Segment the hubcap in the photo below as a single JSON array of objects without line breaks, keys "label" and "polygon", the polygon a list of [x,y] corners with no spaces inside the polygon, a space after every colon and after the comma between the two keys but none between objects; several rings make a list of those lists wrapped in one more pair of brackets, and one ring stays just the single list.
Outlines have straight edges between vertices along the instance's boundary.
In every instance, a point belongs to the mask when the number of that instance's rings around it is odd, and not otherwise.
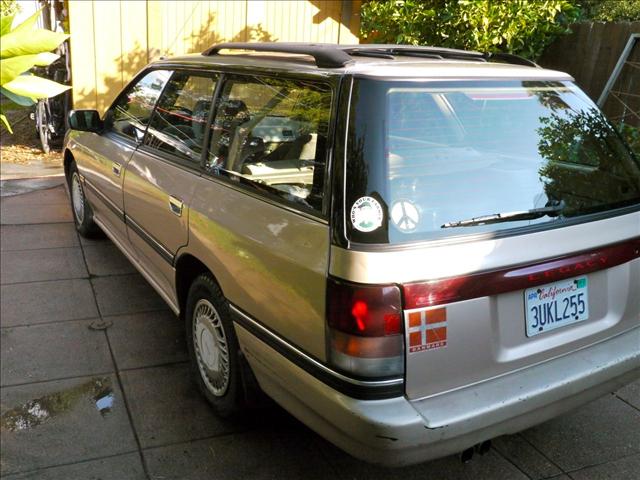
[{"label": "hubcap", "polygon": [[193,336],[194,346],[199,372],[209,391],[214,395],[220,397],[226,393],[229,382],[229,351],[226,336],[218,313],[211,303],[205,299],[200,299],[196,304],[193,316]]},{"label": "hubcap", "polygon": [[72,200],[74,212],[76,219],[79,224],[83,224],[85,211],[84,210],[84,196],[83,192],[77,172],[74,172],[73,177],[72,175],[71,190]]}]

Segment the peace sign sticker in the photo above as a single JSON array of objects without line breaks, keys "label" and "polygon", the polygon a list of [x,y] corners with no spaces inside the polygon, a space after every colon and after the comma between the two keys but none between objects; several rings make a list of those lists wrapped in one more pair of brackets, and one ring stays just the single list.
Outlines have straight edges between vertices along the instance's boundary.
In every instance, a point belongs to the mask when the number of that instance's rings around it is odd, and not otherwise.
[{"label": "peace sign sticker", "polygon": [[391,208],[390,216],[393,224],[398,230],[404,233],[408,233],[414,231],[419,223],[420,217],[417,206],[409,200],[399,200],[394,202]]}]

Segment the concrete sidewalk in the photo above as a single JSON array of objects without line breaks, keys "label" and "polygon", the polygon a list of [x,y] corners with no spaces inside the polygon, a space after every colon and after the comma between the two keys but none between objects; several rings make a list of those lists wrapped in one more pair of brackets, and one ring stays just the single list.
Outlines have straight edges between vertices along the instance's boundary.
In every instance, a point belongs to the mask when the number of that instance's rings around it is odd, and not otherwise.
[{"label": "concrete sidewalk", "polygon": [[358,462],[332,446],[274,405],[255,412],[236,422],[223,421],[215,417],[189,378],[183,327],[151,288],[107,239],[86,241],[76,235],[65,190],[59,187],[1,198],[1,346],[1,478],[64,480],[99,478],[105,480],[151,479],[410,479],[617,479],[638,479],[640,470],[640,381],[574,412],[514,436],[496,439],[491,452],[464,465],[454,456],[405,469],[388,470]]}]

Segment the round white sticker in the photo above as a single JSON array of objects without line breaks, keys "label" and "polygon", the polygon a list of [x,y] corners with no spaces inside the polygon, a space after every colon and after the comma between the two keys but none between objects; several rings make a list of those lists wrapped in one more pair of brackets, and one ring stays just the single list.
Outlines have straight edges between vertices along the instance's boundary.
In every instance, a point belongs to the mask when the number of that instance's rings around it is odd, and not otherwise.
[{"label": "round white sticker", "polygon": [[351,211],[351,219],[353,227],[359,231],[364,232],[371,232],[382,226],[383,212],[381,204],[374,198],[367,196],[358,199],[353,205]]},{"label": "round white sticker", "polygon": [[393,225],[402,232],[408,233],[416,229],[420,219],[419,211],[415,204],[407,200],[400,200],[393,203],[390,213],[390,215]]}]

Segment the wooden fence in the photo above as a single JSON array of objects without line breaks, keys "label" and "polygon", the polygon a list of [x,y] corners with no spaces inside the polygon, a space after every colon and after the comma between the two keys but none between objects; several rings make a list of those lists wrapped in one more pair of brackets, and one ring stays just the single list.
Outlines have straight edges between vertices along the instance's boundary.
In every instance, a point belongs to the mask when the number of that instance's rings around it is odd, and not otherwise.
[{"label": "wooden fence", "polygon": [[[580,23],[572,25],[572,34],[560,38],[547,49],[539,62],[542,66],[567,72],[575,78],[576,82],[593,100],[597,101],[619,58],[631,34],[640,32],[640,21],[634,22],[606,23]],[[640,111],[640,46],[636,46],[630,58],[631,64],[626,65],[614,87],[615,96],[611,96],[604,106],[605,113],[613,120],[618,120],[626,112],[625,121],[640,127],[640,117],[632,114]],[[622,105],[623,101],[627,108]]]},{"label": "wooden fence", "polygon": [[187,0],[176,2],[152,0],[139,1],[133,0],[103,1],[97,0],[69,0],[69,10],[74,107],[97,109],[102,112],[108,107],[116,95],[132,76],[149,62],[163,55],[171,56],[202,51],[213,44],[224,41],[297,41],[343,43],[358,43],[360,1],[330,1],[310,0],[288,1],[264,0]]}]

